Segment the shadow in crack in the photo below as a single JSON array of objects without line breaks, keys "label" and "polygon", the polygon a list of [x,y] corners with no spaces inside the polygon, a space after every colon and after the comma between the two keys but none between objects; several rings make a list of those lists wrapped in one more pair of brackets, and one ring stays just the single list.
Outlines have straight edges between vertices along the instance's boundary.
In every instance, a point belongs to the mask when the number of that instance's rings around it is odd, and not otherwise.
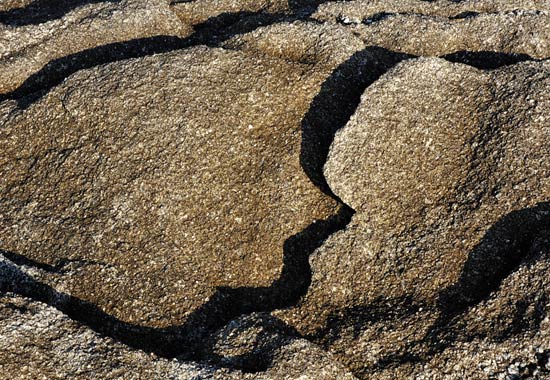
[{"label": "shadow in crack", "polygon": [[49,62],[37,72],[29,76],[17,89],[5,94],[0,94],[0,102],[9,99],[15,99],[20,109],[25,109],[43,96],[52,88],[59,84],[66,78],[77,71],[108,63],[134,58],[138,58],[200,45],[215,47],[236,35],[253,31],[259,27],[283,21],[293,20],[297,17],[284,14],[271,14],[260,12],[238,12],[234,13],[225,13],[211,18],[201,24],[194,26],[195,32],[186,38],[181,38],[173,36],[155,36],[108,44],[84,50]]},{"label": "shadow in crack", "polygon": [[353,214],[353,210],[343,205],[339,213],[325,220],[315,222],[299,233],[286,240],[284,244],[284,252],[283,267],[280,277],[268,287],[219,288],[209,301],[194,312],[187,322],[194,327],[193,345],[197,347],[207,334],[220,328],[232,319],[243,314],[249,314],[253,312],[270,311],[290,306],[297,302],[306,292],[310,284],[312,274],[308,259],[311,253],[321,245],[330,235],[346,226],[349,222]]},{"label": "shadow in crack", "polygon": [[344,336],[352,340],[358,338],[361,332],[373,324],[384,322],[386,331],[404,331],[411,328],[402,324],[401,320],[414,316],[420,309],[427,310],[438,316],[422,339],[412,340],[394,351],[389,347],[385,348],[386,355],[378,359],[376,363],[355,370],[356,375],[366,375],[375,370],[383,370],[405,364],[417,363],[444,350],[457,341],[465,342],[475,339],[488,339],[495,342],[506,340],[529,329],[537,330],[546,315],[544,309],[548,300],[546,296],[531,298],[520,297],[511,308],[515,310],[510,322],[497,329],[492,325],[490,330],[468,330],[459,317],[474,307],[482,303],[498,290],[503,280],[512,274],[521,265],[528,265],[550,255],[550,202],[543,202],[534,207],[512,212],[504,216],[488,229],[482,240],[469,254],[458,280],[454,285],[442,290],[435,305],[426,304],[407,296],[396,299],[386,299],[382,297],[368,304],[343,309],[335,312],[328,318],[326,327],[308,338],[328,348]]},{"label": "shadow in crack", "polygon": [[327,159],[329,149],[334,137],[335,133],[347,123],[359,104],[361,96],[366,88],[397,63],[414,56],[394,52],[380,47],[372,46],[354,54],[347,60],[336,68],[323,84],[320,91],[313,101],[302,122],[302,142],[300,160],[303,169],[313,183],[325,193],[336,198],[330,189],[323,174],[323,167]]},{"label": "shadow in crack", "polygon": [[27,78],[24,83],[15,90],[6,94],[0,95],[0,101],[7,99],[15,99],[20,109],[25,109],[43,96],[49,90],[60,83],[68,76],[80,70],[111,62],[132,58],[136,58],[175,50],[186,46],[186,40],[177,37],[167,36],[148,37],[129,41],[104,45],[73,54],[51,61],[40,70]]},{"label": "shadow in crack", "polygon": [[[314,99],[302,122],[302,147],[300,159],[302,167],[312,182],[324,192],[329,195],[336,198],[327,184],[323,174],[323,167],[326,161],[335,133],[348,122],[359,104],[361,96],[367,87],[401,61],[417,57],[409,54],[399,53],[377,46],[371,46],[354,54],[347,60],[338,66],[323,84],[319,93]],[[449,61],[461,63],[481,69],[493,69],[524,61],[533,61],[533,58],[525,54],[520,55],[486,51],[479,52],[461,51],[439,57]]]},{"label": "shadow in crack", "polygon": [[[441,311],[441,319],[440,323],[444,325],[454,317],[472,306],[481,302],[498,289],[502,281],[512,273],[529,256],[532,246],[542,233],[550,230],[550,202],[543,202],[534,207],[511,212],[500,219],[488,230],[479,244],[470,252],[462,270],[461,276],[455,284],[441,292],[438,301],[438,307]],[[433,328],[438,329],[438,323]]]},{"label": "shadow in crack", "polygon": [[35,0],[27,6],[22,8],[17,8],[6,11],[0,12],[0,24],[3,24],[15,27],[42,23],[59,18],[78,7],[90,4],[105,2],[117,3],[121,0]]},{"label": "shadow in crack", "polygon": [[497,69],[501,67],[514,64],[525,61],[539,61],[526,54],[522,54],[506,53],[490,51],[459,51],[440,57],[452,62],[461,63],[469,65],[477,68],[486,70]]},{"label": "shadow in crack", "polygon": [[[97,306],[73,296],[60,292],[45,284],[36,281],[24,273],[15,265],[0,261],[0,291],[8,291],[43,302],[60,310],[71,318],[88,326],[100,334],[111,337],[131,347],[154,353],[163,357],[180,357],[192,360],[209,360],[209,352],[203,348],[208,336],[238,316],[255,312],[261,312],[289,306],[296,302],[306,291],[311,280],[311,274],[308,259],[309,255],[331,234],[347,225],[353,212],[344,205],[339,213],[325,220],[315,222],[304,230],[286,240],[284,244],[284,258],[281,276],[269,287],[218,288],[209,301],[193,312],[184,325],[165,328],[152,328],[139,326],[124,322],[104,312]],[[12,252],[0,251],[11,262],[53,272],[60,271],[59,266],[48,266]]]}]

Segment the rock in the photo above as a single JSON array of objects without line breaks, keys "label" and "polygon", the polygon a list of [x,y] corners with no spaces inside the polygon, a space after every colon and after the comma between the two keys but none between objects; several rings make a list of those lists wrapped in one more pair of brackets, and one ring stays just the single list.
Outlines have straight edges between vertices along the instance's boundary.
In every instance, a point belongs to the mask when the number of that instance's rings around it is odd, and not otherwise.
[{"label": "rock", "polygon": [[377,45],[393,50],[410,54],[428,56],[437,56],[465,51],[470,52],[492,52],[512,54],[520,54],[539,59],[547,58],[550,53],[548,42],[550,38],[550,13],[546,11],[516,11],[491,14],[481,14],[462,19],[450,19],[431,16],[390,14],[379,21],[367,22],[350,28],[361,37],[367,45]]},{"label": "rock", "polygon": [[[9,9],[0,13],[0,83],[0,95],[14,91],[30,77],[52,61],[87,51],[90,59],[102,53],[89,50],[104,45],[157,36],[173,36],[182,37],[190,34],[192,29],[179,21],[175,14],[171,12],[165,0],[124,0],[119,2],[104,1],[76,7],[72,4],[57,1],[51,5],[42,1],[34,7],[32,3],[25,8]],[[117,46],[111,46],[109,54],[116,55]],[[52,20],[51,14],[61,16]],[[79,56],[73,56],[73,60],[79,60]],[[65,62],[66,65],[75,62]],[[66,13],[64,8],[68,8]]]},{"label": "rock", "polygon": [[[287,302],[284,297],[293,295],[295,280],[272,285],[284,272],[293,277],[293,261],[313,244],[332,221],[321,221],[337,213],[339,204],[313,185],[300,167],[301,121],[324,76],[305,66],[218,49],[199,48],[112,64],[77,73],[25,110],[15,110],[1,128],[1,249],[56,267],[43,277],[47,283],[94,304],[125,322],[154,326],[182,325],[194,311],[212,297],[218,287],[263,287],[273,300],[261,300],[243,295],[225,307],[236,308],[240,302],[252,308]],[[214,303],[208,313],[230,313]],[[318,225],[290,240],[318,220]]]},{"label": "rock", "polygon": [[13,9],[22,8],[27,6],[34,0],[4,0],[0,5],[0,12],[2,12],[9,11]]},{"label": "rock", "polygon": [[76,323],[58,311],[39,302],[11,294],[4,294],[0,298],[0,379],[34,379],[38,378],[59,379],[67,378],[80,379],[118,379],[122,377],[129,379],[187,379],[196,378],[245,379],[237,373],[218,373],[214,368],[202,367],[192,363],[178,362],[156,357],[137,350],[133,350],[122,344],[102,336],[87,328]]},{"label": "rock", "polygon": [[279,379],[299,379],[310,378],[331,380],[336,379],[348,380],[357,379],[341,365],[335,361],[334,357],[321,348],[302,338],[278,320],[265,314],[254,313],[250,315],[241,317],[231,322],[211,337],[211,354],[221,359],[221,363],[232,368],[241,368],[248,372],[254,372],[263,371],[268,378]]},{"label": "rock", "polygon": [[548,113],[550,7],[542,0],[455,1],[183,0],[6,0],[0,4],[0,208],[0,379],[77,378],[286,380],[291,379],[548,379],[550,364],[549,284],[550,184]]},{"label": "rock", "polygon": [[473,16],[477,13],[492,13],[509,12],[518,10],[531,11],[550,11],[550,7],[545,0],[465,0],[458,1],[446,0],[427,1],[421,0],[402,1],[398,0],[354,0],[342,2],[326,2],[320,5],[313,17],[318,20],[335,22],[352,23],[358,23],[366,21],[374,21],[393,14],[400,14],[434,16],[453,18],[464,18]]},{"label": "rock", "polygon": [[[402,363],[421,362],[436,344],[427,343],[411,349],[411,341],[425,342],[436,327],[442,329],[456,316],[468,311],[496,288],[528,253],[529,246],[547,229],[550,222],[548,205],[544,202],[550,192],[550,168],[546,159],[550,150],[545,114],[548,107],[548,61],[537,63],[527,62],[492,71],[484,71],[439,59],[424,58],[401,63],[368,88],[363,95],[361,104],[345,128],[337,133],[324,169],[327,181],[334,193],[357,212],[345,230],[335,233],[310,258],[313,272],[312,285],[300,306],[274,313],[303,333],[328,346],[356,375]],[[517,321],[504,322],[505,328],[516,329]],[[461,341],[463,327],[449,341]],[[476,327],[471,335],[491,336]],[[542,285],[535,289],[547,295],[547,289]],[[511,295],[520,298],[524,293],[518,292]],[[547,315],[548,309],[544,305],[542,315]],[[528,327],[533,334],[538,327]]]},{"label": "rock", "polygon": [[339,25],[323,24],[301,21],[281,22],[258,28],[250,32],[241,34],[231,38],[222,44],[226,48],[264,54],[269,56],[300,63],[307,64],[324,65],[334,69],[339,65],[347,61],[352,55],[365,49],[366,47],[362,40],[350,33],[346,28]]},{"label": "rock", "polygon": [[177,2],[171,5],[172,9],[185,24],[192,25],[202,24],[213,19],[227,17],[231,15],[240,16],[246,16],[251,14],[264,12],[269,13],[286,12],[289,10],[287,1],[285,0],[226,0],[211,1],[205,0],[200,0],[189,2]]},{"label": "rock", "polygon": [[[326,379],[355,380],[332,356],[310,342],[299,338],[279,321],[265,314],[255,313],[232,321],[209,338],[211,349],[208,360],[211,364],[199,364],[176,358],[158,357],[155,351],[147,352],[128,347],[136,342],[127,341],[129,334],[136,333],[135,329],[126,331],[127,337],[117,336],[117,340],[104,336],[121,333],[121,326],[109,327],[109,317],[86,320],[87,325],[76,322],[53,307],[37,301],[41,294],[50,293],[48,302],[62,309],[71,301],[66,296],[33,280],[33,269],[25,266],[19,266],[0,256],[0,378],[5,379],[4,374],[17,374],[17,379],[38,378],[67,378],[88,379],[100,377],[104,379],[126,378],[133,379],[191,379],[278,380],[303,379],[303,375]],[[19,291],[28,292],[36,299],[31,299],[3,291],[10,288],[15,282],[19,284]],[[245,368],[247,372],[231,369],[236,367]],[[152,338],[142,335],[141,340]],[[75,311],[84,312],[74,308],[71,313]],[[155,345],[163,344],[156,340]],[[257,374],[250,371],[262,371]]]}]

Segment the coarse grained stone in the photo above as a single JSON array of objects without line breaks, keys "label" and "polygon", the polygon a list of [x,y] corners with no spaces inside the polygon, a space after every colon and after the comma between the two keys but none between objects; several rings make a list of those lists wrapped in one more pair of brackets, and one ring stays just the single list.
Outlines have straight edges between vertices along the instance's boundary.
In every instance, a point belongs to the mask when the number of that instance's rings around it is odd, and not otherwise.
[{"label": "coarse grained stone", "polygon": [[93,303],[124,321],[146,325],[163,326],[182,323],[220,287],[267,287],[280,276],[285,258],[285,241],[317,220],[325,219],[336,213],[339,204],[310,183],[300,166],[301,120],[325,75],[323,70],[315,71],[311,67],[219,49],[198,48],[110,64],[79,72],[26,109],[13,111],[2,126],[0,138],[1,248],[50,265],[67,264],[65,275],[44,275],[71,294]]},{"label": "coarse grained stone", "polygon": [[[83,5],[72,10],[58,18],[49,20],[36,24],[31,23],[20,25],[0,24],[0,95],[14,91],[30,77],[52,61],[104,45],[136,39],[158,36],[168,36],[185,37],[192,33],[191,27],[183,24],[171,10],[165,0],[124,0],[116,2],[106,1]],[[14,22],[18,21],[17,15],[14,15]]]},{"label": "coarse grained stone", "polygon": [[[550,167],[546,158],[550,152],[547,121],[549,61],[521,63],[492,71],[485,71],[435,58],[423,58],[403,62],[383,76],[365,91],[361,104],[347,125],[336,134],[325,168],[328,183],[334,193],[357,212],[345,230],[335,233],[310,257],[313,273],[312,285],[300,306],[275,313],[305,334],[335,345],[350,368],[362,369],[365,356],[369,358],[368,368],[375,368],[385,359],[400,362],[394,356],[405,355],[411,341],[422,341],[435,326],[464,312],[491,291],[528,253],[529,245],[548,229],[550,221],[547,201],[550,190]],[[371,331],[371,335],[358,344],[351,337]],[[547,316],[548,310],[544,305],[542,313]],[[507,327],[514,326],[514,321],[508,321]],[[375,325],[372,330],[362,327]]]}]

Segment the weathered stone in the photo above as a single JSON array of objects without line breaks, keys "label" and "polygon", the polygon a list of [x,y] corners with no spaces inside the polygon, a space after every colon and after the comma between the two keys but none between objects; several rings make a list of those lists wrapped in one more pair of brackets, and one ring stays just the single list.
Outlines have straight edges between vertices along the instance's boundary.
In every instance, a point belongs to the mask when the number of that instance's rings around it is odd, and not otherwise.
[{"label": "weathered stone", "polygon": [[[324,245],[311,256],[313,275],[312,285],[302,304],[293,309],[276,313],[303,333],[316,337],[334,350],[356,373],[384,367],[384,363],[401,363],[399,357],[423,357],[432,346],[428,343],[416,352],[410,352],[410,342],[426,340],[437,326],[470,308],[491,292],[528,252],[529,246],[550,225],[548,204],[536,204],[547,200],[550,193],[550,167],[546,158],[550,152],[546,114],[550,101],[548,93],[549,62],[519,64],[492,71],[484,71],[439,59],[420,59],[400,64],[366,90],[360,106],[346,127],[337,133],[325,169],[327,180],[334,193],[357,211],[350,225],[330,237]],[[507,321],[506,328],[515,328],[515,321]],[[547,294],[542,285],[537,290]],[[548,314],[547,304],[541,313]],[[475,330],[483,336],[491,334]]]},{"label": "weathered stone", "polygon": [[426,1],[422,0],[411,0],[407,1],[397,0],[353,0],[342,2],[326,2],[320,5],[313,17],[319,20],[346,23],[359,23],[365,21],[380,19],[391,14],[413,14],[431,16],[451,17],[464,18],[473,16],[477,13],[492,13],[507,12],[519,10],[550,11],[550,6],[546,0],[463,0],[459,1],[445,0]]},{"label": "weathered stone", "polygon": [[298,379],[313,378],[321,380],[330,380],[334,379],[351,380],[356,378],[337,362],[333,356],[314,344],[300,337],[277,319],[264,314],[253,314],[236,319],[212,336],[211,349],[211,354],[221,359],[221,363],[232,368],[241,368],[249,372],[265,371],[265,377],[276,379]]},{"label": "weathered stone", "polygon": [[[550,373],[550,258],[548,89],[550,9],[543,0],[392,1],[250,0],[5,0],[0,8],[0,379],[77,378],[286,380],[291,379],[547,379]],[[326,164],[334,133],[348,123],[334,142]]]},{"label": "weathered stone", "polygon": [[[498,13],[478,14],[465,18],[450,19],[445,17],[410,14],[391,13],[371,19],[361,20],[348,23],[348,27],[351,31],[362,39],[367,46],[374,45],[405,53],[422,56],[439,56],[459,52],[479,52],[517,54],[522,54],[539,59],[547,58],[550,54],[550,48],[548,44],[550,37],[550,13],[546,11],[516,11]],[[490,56],[484,59],[490,60]]]},{"label": "weathered stone", "polygon": [[[111,1],[97,2],[72,9],[60,18],[40,20],[38,24],[33,23],[32,16],[37,17],[33,12],[28,21],[17,13],[18,9],[4,12],[0,24],[0,95],[11,92],[23,84],[25,80],[38,71],[51,61],[103,45],[136,39],[157,36],[188,36],[193,30],[181,22],[170,10],[166,0],[124,0],[115,2]],[[59,4],[60,8],[71,4]],[[40,11],[41,7],[35,7],[36,12]],[[117,49],[113,45],[112,50]]]},{"label": "weathered stone", "polygon": [[53,275],[71,294],[93,303],[125,321],[156,326],[183,323],[189,314],[209,299],[217,287],[269,287],[281,274],[286,256],[293,256],[284,242],[317,220],[324,219],[336,213],[339,204],[313,186],[300,167],[300,122],[323,77],[305,66],[218,49],[197,48],[189,50],[108,65],[78,73],[26,110],[13,112],[1,130],[1,248],[52,265],[66,263],[64,275]]},{"label": "weathered stone", "polygon": [[[35,299],[26,298],[9,292],[0,293],[0,379],[70,378],[81,379],[117,379],[122,376],[129,379],[190,379],[281,380],[302,379],[307,376],[323,379],[355,380],[332,356],[313,344],[300,338],[274,318],[263,314],[254,314],[232,321],[209,339],[211,351],[207,359],[211,364],[197,364],[177,358],[170,360],[129,347],[127,338],[120,341],[104,336],[109,331],[115,335],[120,333],[120,327],[113,329],[107,326],[111,321],[107,318],[83,318],[89,325],[82,325],[52,307],[35,300],[46,295],[49,303],[65,310],[71,301],[64,295],[34,280],[35,270],[23,265],[19,266],[0,255],[0,290],[13,288],[19,292],[31,294]],[[246,369],[246,374],[241,371],[236,368]]]}]

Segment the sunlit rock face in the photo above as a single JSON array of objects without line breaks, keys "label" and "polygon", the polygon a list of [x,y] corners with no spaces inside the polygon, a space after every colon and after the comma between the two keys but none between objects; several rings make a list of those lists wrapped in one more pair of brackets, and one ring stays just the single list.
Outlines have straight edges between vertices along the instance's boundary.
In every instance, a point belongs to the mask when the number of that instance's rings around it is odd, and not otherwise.
[{"label": "sunlit rock face", "polygon": [[547,379],[550,375],[550,271],[549,56],[550,10],[547,0],[414,1],[232,0],[0,0],[0,379],[72,378],[79,379],[388,379]]}]

